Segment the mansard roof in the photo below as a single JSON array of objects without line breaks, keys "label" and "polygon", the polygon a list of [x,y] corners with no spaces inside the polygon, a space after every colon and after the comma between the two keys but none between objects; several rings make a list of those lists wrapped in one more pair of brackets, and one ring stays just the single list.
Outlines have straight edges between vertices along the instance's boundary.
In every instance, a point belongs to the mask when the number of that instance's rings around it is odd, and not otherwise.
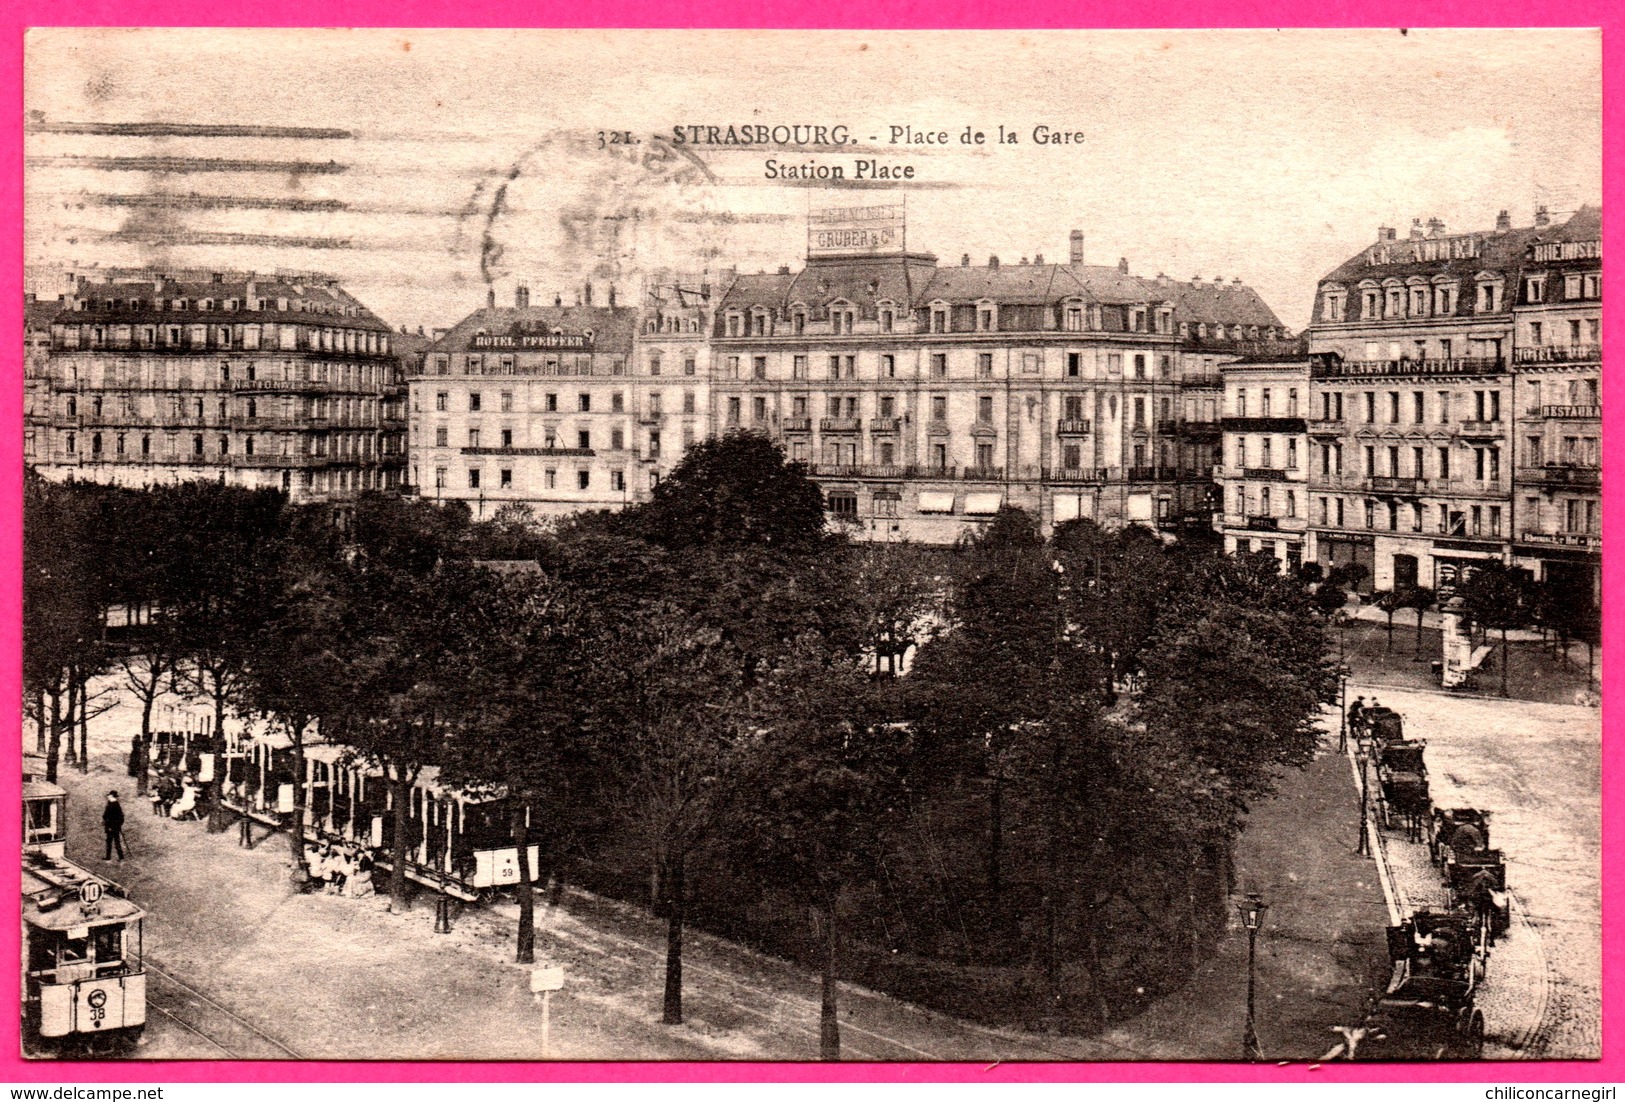
[{"label": "mansard roof", "polygon": [[637,310],[627,306],[563,306],[545,305],[524,307],[483,307],[468,315],[427,348],[432,353],[475,351],[474,340],[477,336],[515,336],[527,333],[551,334],[555,329],[568,336],[580,336],[592,330],[594,351],[631,353],[636,328]]}]

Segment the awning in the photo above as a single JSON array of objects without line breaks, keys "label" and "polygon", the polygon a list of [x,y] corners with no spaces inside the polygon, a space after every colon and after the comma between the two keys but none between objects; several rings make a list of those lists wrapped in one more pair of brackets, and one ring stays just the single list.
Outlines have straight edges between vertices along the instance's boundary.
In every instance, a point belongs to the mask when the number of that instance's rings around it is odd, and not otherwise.
[{"label": "awning", "polygon": [[919,494],[918,505],[918,511],[922,513],[936,513],[951,514],[954,510],[954,494],[950,492],[936,492],[924,491]]},{"label": "awning", "polygon": [[966,495],[965,515],[991,515],[998,512],[1003,502],[1003,495],[999,493],[971,493]]}]

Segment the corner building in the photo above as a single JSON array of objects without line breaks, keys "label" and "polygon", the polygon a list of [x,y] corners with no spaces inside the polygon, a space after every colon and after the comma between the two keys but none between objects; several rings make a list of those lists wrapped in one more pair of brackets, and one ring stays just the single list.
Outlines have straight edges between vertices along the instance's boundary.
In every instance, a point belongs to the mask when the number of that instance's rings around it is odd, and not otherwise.
[{"label": "corner building", "polygon": [[1554,582],[1600,603],[1601,543],[1601,407],[1600,402],[1602,281],[1600,207],[1585,207],[1561,225],[1552,225],[1537,214],[1537,231],[1528,242],[1515,312],[1517,333],[1514,352],[1516,433],[1513,560],[1538,580]]},{"label": "corner building", "polygon": [[31,302],[26,310],[24,461],[48,478],[89,480],[136,487],[199,479],[286,491],[295,502],[342,500],[362,491],[396,489],[404,462],[405,408],[400,369],[389,328],[329,276],[310,272],[234,273],[108,269],[95,280],[70,273],[56,302]]},{"label": "corner building", "polygon": [[1046,527],[1081,516],[1111,527],[1139,521],[1171,530],[1211,528],[1219,445],[1220,361],[1286,336],[1280,321],[1253,291],[1237,282],[1184,282],[1131,275],[1126,259],[1111,267],[1085,264],[1082,233],[1073,231],[1068,263],[999,261],[943,267],[928,252],[810,252],[802,270],[735,276],[721,294],[712,324],[711,432],[750,429],[772,435],[823,487],[828,508],[865,538],[951,543],[1007,503],[1027,509]]}]

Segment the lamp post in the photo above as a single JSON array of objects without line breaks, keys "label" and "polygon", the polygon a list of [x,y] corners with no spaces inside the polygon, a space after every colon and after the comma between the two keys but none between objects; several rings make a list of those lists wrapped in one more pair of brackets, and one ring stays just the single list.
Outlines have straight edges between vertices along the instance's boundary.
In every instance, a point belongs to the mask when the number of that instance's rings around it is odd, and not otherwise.
[{"label": "lamp post", "polygon": [[1243,1041],[1243,1059],[1252,1062],[1262,1061],[1263,1057],[1256,1034],[1255,1015],[1256,947],[1257,934],[1268,906],[1257,892],[1251,892],[1236,905],[1249,936],[1247,998],[1246,1018]]},{"label": "lamp post", "polygon": [[1348,724],[1346,698],[1346,686],[1351,672],[1349,666],[1340,663],[1337,669],[1339,680],[1339,707],[1340,717],[1339,740],[1339,752],[1346,752],[1347,748]]},{"label": "lamp post", "polygon": [[1357,855],[1372,856],[1369,839],[1369,801],[1368,778],[1369,742],[1362,732],[1356,734],[1356,758],[1359,772],[1360,792],[1360,822]]}]

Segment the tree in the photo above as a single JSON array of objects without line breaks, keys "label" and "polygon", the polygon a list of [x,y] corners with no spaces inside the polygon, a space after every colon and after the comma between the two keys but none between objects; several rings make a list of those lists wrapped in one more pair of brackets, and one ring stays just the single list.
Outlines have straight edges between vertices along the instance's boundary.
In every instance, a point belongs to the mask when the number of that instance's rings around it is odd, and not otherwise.
[{"label": "tree", "polygon": [[1501,689],[1503,697],[1508,695],[1508,669],[1510,662],[1508,630],[1523,627],[1528,621],[1526,575],[1497,561],[1487,561],[1478,565],[1458,591],[1470,620],[1489,630],[1499,630],[1501,634]]},{"label": "tree", "polygon": [[1437,600],[1437,594],[1432,588],[1421,586],[1411,586],[1404,591],[1404,606],[1413,610],[1416,618],[1415,642],[1413,660],[1418,661],[1422,660],[1422,642],[1425,613]]},{"label": "tree", "polygon": [[1393,617],[1398,610],[1408,607],[1406,594],[1402,591],[1391,588],[1374,593],[1372,603],[1387,616],[1386,651],[1391,653],[1393,646]]},{"label": "tree", "polygon": [[930,768],[941,775],[954,776],[967,762],[976,761],[988,783],[985,877],[989,894],[997,900],[1003,891],[1004,795],[1010,756],[1023,725],[1047,716],[1054,686],[1050,671],[1058,633],[1057,574],[1032,518],[1018,509],[1004,509],[958,553],[948,603],[948,628],[922,648],[914,666],[916,717],[922,735],[921,751],[937,756]]},{"label": "tree", "polygon": [[869,690],[871,683],[856,656],[832,648],[812,634],[800,638],[785,660],[764,679],[754,700],[760,729],[746,749],[728,839],[733,865],[759,883],[783,892],[813,912],[822,941],[820,1058],[835,1061],[840,1055],[837,981],[843,901],[853,887],[875,875],[886,821],[900,812],[907,738],[903,725],[870,723]]},{"label": "tree", "polygon": [[612,772],[608,783],[620,817],[641,837],[650,857],[652,899],[657,913],[664,911],[668,926],[663,1022],[682,1023],[682,951],[687,902],[687,865],[693,853],[716,836],[740,762],[740,743],[747,725],[739,660],[715,629],[673,605],[653,602],[614,623],[614,662],[596,679],[599,735],[614,742],[603,755]]},{"label": "tree", "polygon": [[172,528],[174,553],[171,568],[166,573],[160,602],[173,621],[177,649],[193,691],[211,701],[214,715],[209,748],[215,766],[207,785],[208,830],[217,833],[226,829],[228,815],[222,799],[226,759],[225,715],[242,686],[242,675],[250,644],[262,627],[274,551],[286,529],[285,497],[275,490],[248,490],[199,480],[161,489],[161,504]]},{"label": "tree", "polygon": [[650,501],[627,511],[626,523],[650,541],[672,550],[696,546],[760,546],[803,550],[826,539],[822,494],[799,465],[786,463],[782,449],[764,434],[737,431],[703,441],[689,449],[675,469],[654,488]]},{"label": "tree", "polygon": [[584,729],[591,682],[589,660],[600,641],[591,637],[586,608],[567,589],[538,576],[504,576],[475,569],[447,587],[460,590],[462,613],[447,633],[455,636],[447,656],[458,695],[445,701],[450,736],[443,748],[442,781],[451,785],[506,798],[519,869],[516,961],[529,964],[535,961],[534,874],[530,861],[532,816],[537,809],[545,809],[549,822],[561,823],[572,809],[589,804],[580,781],[590,774],[590,756]]}]

